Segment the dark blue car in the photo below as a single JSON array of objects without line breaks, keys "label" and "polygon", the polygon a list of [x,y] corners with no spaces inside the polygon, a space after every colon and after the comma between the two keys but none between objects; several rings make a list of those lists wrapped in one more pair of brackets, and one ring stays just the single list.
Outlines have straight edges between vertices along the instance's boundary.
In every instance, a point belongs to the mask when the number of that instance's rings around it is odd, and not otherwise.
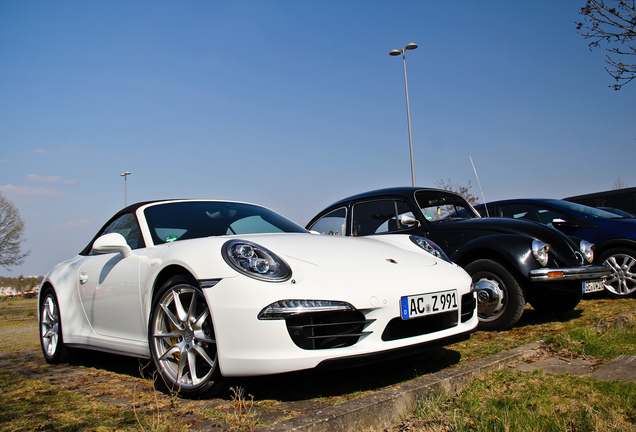
[{"label": "dark blue car", "polygon": [[562,200],[550,199],[514,199],[489,203],[485,206],[481,204],[475,208],[483,217],[488,216],[504,217],[534,221],[553,227],[572,237],[583,239],[596,244],[595,254],[595,262],[610,267],[612,272],[605,282],[606,293],[614,297],[634,296],[636,292],[636,219],[632,217],[626,217],[604,210]]}]

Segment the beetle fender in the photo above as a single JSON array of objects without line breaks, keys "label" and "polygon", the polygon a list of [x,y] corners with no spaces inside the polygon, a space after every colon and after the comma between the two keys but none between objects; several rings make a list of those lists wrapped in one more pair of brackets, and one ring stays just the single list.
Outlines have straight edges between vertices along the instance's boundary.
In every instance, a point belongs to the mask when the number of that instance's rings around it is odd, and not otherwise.
[{"label": "beetle fender", "polygon": [[532,239],[510,234],[499,234],[480,237],[469,241],[462,245],[450,258],[453,262],[463,265],[482,257],[490,251],[501,257],[512,266],[527,280],[530,270],[538,268],[537,263],[531,251],[532,245]]}]

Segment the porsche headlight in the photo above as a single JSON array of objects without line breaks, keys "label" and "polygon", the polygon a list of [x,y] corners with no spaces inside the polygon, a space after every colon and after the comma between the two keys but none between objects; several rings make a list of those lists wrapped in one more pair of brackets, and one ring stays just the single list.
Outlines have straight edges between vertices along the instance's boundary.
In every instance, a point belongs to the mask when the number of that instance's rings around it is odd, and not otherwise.
[{"label": "porsche headlight", "polygon": [[535,258],[542,266],[546,266],[548,262],[549,258],[548,252],[550,248],[550,245],[542,242],[538,240],[533,240],[532,245],[532,251]]},{"label": "porsche headlight", "polygon": [[587,241],[583,240],[580,243],[580,250],[583,255],[585,259],[588,263],[592,263],[594,258],[594,254],[593,250],[595,247],[595,245]]},{"label": "porsche headlight", "polygon": [[437,244],[430,240],[419,236],[411,235],[410,237],[411,241],[424,250],[429,253],[436,257],[444,260],[451,263],[451,261],[444,252]]},{"label": "porsche headlight", "polygon": [[257,244],[248,241],[240,240],[230,240],[223,245],[222,250],[222,255],[227,264],[239,272],[250,277],[261,280],[275,282],[280,282],[288,280],[291,276],[291,270],[285,261],[267,249]]}]

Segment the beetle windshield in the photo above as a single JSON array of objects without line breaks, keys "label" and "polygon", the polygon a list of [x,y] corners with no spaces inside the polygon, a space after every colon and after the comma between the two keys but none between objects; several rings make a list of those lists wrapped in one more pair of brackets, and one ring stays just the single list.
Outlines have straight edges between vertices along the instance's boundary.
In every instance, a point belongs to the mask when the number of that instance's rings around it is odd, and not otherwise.
[{"label": "beetle windshield", "polygon": [[278,233],[307,232],[304,228],[268,209],[250,204],[227,202],[203,201],[185,201],[159,204],[147,207],[144,212],[154,244],[159,244],[178,240],[225,235],[239,235],[265,233]]},{"label": "beetle windshield", "polygon": [[437,191],[422,190],[415,193],[415,198],[425,218],[431,222],[437,222],[460,219],[471,219],[480,217],[471,205],[459,195]]}]

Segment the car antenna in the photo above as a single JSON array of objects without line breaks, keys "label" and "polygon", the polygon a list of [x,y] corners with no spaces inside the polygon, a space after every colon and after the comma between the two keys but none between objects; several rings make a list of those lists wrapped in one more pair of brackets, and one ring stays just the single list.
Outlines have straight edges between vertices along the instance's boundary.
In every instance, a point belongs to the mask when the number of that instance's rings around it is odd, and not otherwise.
[{"label": "car antenna", "polygon": [[489,214],[485,198],[481,184],[476,170],[475,165],[472,159],[472,156],[469,155],[470,160],[475,173],[483,200],[484,200],[484,207],[486,212],[486,216],[489,217]]}]

